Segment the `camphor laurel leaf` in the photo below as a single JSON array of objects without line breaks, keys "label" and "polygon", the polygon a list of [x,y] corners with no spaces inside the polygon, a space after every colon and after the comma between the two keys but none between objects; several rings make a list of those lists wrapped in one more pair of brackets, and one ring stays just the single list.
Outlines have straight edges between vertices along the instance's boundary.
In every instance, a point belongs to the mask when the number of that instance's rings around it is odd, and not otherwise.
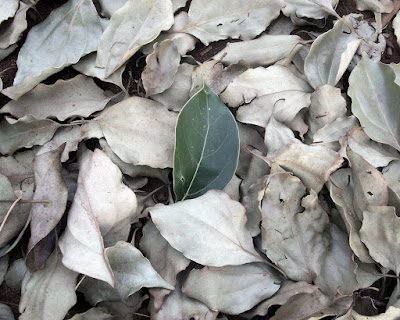
[{"label": "camphor laurel leaf", "polygon": [[202,89],[189,100],[182,109],[178,117],[176,128],[173,180],[174,190],[177,200],[181,200],[198,197],[211,189],[222,189],[231,179],[237,167],[239,152],[239,136],[236,122],[232,114],[219,98],[208,86],[204,85]]}]

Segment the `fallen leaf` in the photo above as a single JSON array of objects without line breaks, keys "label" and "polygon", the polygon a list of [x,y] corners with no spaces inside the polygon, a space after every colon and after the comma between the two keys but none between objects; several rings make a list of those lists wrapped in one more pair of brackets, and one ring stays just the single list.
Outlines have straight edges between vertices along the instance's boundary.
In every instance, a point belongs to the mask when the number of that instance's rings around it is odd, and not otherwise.
[{"label": "fallen leaf", "polygon": [[287,68],[279,65],[274,65],[267,68],[259,67],[255,69],[250,69],[237,76],[220,96],[223,101],[230,107],[240,107],[236,116],[238,120],[244,123],[257,125],[265,128],[272,113],[274,114],[276,120],[285,124],[293,120],[296,115],[301,109],[306,108],[310,105],[310,95],[311,89],[308,84],[300,79]]},{"label": "fallen leaf", "polygon": [[315,19],[317,20],[326,18],[329,15],[338,16],[332,7],[332,1],[328,0],[284,0],[285,5],[282,11],[285,15],[291,17],[292,21],[299,17],[305,17]]},{"label": "fallen leaf", "polygon": [[307,196],[303,198],[305,194],[305,187],[300,180],[276,165],[273,164],[262,203],[262,247],[267,250],[267,255],[291,280],[311,282],[319,275],[330,245],[330,240],[326,235],[329,219],[327,214],[319,204],[317,194],[313,191]]},{"label": "fallen leaf", "polygon": [[15,100],[25,93],[29,91],[39,83],[50,75],[55,73],[67,66],[76,63],[83,56],[96,50],[102,31],[100,20],[92,1],[86,0],[71,0],[60,7],[52,11],[48,17],[41,23],[35,26],[30,30],[26,39],[19,53],[17,61],[18,70],[14,80],[13,86],[3,90],[4,94]]},{"label": "fallen leaf", "polygon": [[15,320],[14,315],[11,308],[7,305],[2,303],[0,303],[0,318],[6,320]]},{"label": "fallen leaf", "polygon": [[30,115],[27,115],[17,120],[9,117],[5,117],[0,126],[0,153],[11,155],[17,150],[23,148],[29,148],[35,145],[42,145],[50,140],[53,136],[56,130],[61,126],[60,124],[48,119],[44,120],[39,120]]},{"label": "fallen leaf", "polygon": [[389,191],[389,205],[396,206],[397,209],[400,210],[400,174],[399,176],[400,170],[400,161],[396,160],[398,161],[392,161],[387,167],[383,168],[382,173],[387,183]]},{"label": "fallen leaf", "polygon": [[19,6],[19,1],[17,0],[1,0],[0,3],[0,13],[1,11],[0,18],[0,23],[1,23],[14,16],[16,13]]},{"label": "fallen leaf", "polygon": [[226,47],[213,57],[214,60],[220,61],[225,64],[232,64],[237,63],[241,60],[243,60],[251,66],[254,67],[271,65],[279,60],[283,59],[289,55],[294,55],[297,51],[301,42],[301,38],[295,35],[275,35],[265,34],[256,39],[232,43],[228,43]]},{"label": "fallen leaf", "polygon": [[395,320],[399,319],[400,315],[400,309],[392,306],[388,307],[388,308],[385,313],[374,316],[366,316],[358,314],[357,312],[351,309],[346,314],[341,317],[337,318],[337,320]]},{"label": "fallen leaf", "polygon": [[77,314],[76,314],[70,319],[73,320],[105,320],[114,319],[115,317],[116,316],[109,313],[104,312],[97,308],[92,308],[87,311],[83,313]]},{"label": "fallen leaf", "polygon": [[[246,220],[244,207],[240,203],[230,199],[223,191],[211,190],[205,194],[195,199],[178,202],[168,206],[159,204],[149,209],[153,221],[160,233],[169,243],[173,247],[184,254],[184,256],[200,264],[210,266],[240,265],[246,263],[263,261],[254,248],[251,237],[245,227]],[[184,229],[184,234],[180,231]]]},{"label": "fallen leaf", "polygon": [[36,188],[33,200],[44,200],[51,201],[50,205],[38,204],[33,204],[31,211],[31,219],[30,226],[31,234],[26,255],[29,255],[34,247],[55,228],[63,216],[66,209],[67,203],[68,190],[66,185],[62,176],[61,155],[63,151],[64,147],[63,145],[54,151],[46,153],[35,158],[35,174]]},{"label": "fallen leaf", "polygon": [[33,273],[25,285],[22,292],[21,301],[19,306],[19,310],[22,314],[19,319],[23,320],[34,319],[58,319],[62,320],[65,316],[70,308],[76,303],[77,299],[75,293],[75,285],[78,274],[65,267],[61,262],[62,256],[60,252],[57,248],[46,262],[43,268]]},{"label": "fallen leaf", "polygon": [[129,0],[116,0],[112,1],[104,0],[99,0],[99,1],[102,11],[101,11],[103,16],[107,18],[109,18],[118,10],[125,5],[128,1]]},{"label": "fallen leaf", "polygon": [[232,178],[236,169],[239,155],[239,134],[235,119],[229,110],[212,90],[206,86],[187,102],[179,114],[176,126],[176,132],[174,156],[173,188],[178,201],[197,197],[212,189],[223,189]]},{"label": "fallen leaf", "polygon": [[108,95],[96,85],[92,78],[81,75],[68,80],[58,80],[55,84],[51,85],[40,84],[31,91],[27,93],[18,100],[9,102],[1,109],[0,113],[8,113],[18,118],[30,115],[39,120],[50,118],[56,118],[61,121],[76,116],[87,117],[95,112],[103,109],[113,96]]},{"label": "fallen leaf", "polygon": [[102,301],[114,301],[125,300],[131,295],[137,292],[143,287],[160,287],[172,290],[175,288],[163,280],[160,276],[153,268],[149,260],[143,256],[141,252],[133,246],[126,242],[120,241],[112,247],[106,248],[106,253],[115,277],[115,288],[111,287],[108,283],[87,277],[81,283],[79,290],[84,293],[87,301],[93,305],[95,305]]},{"label": "fallen leaf", "polygon": [[[20,38],[22,34],[26,29],[28,25],[26,18],[26,14],[27,10],[31,8],[31,5],[28,5],[20,1],[19,7],[11,23],[5,31],[1,32],[0,39],[0,49],[5,49],[17,42]],[[0,3],[0,12],[5,13],[2,9],[2,5]],[[15,3],[15,1],[11,0],[10,3]],[[1,21],[1,16],[0,19]]]},{"label": "fallen leaf", "polygon": [[168,30],[174,22],[172,4],[170,0],[140,0],[136,1],[132,0],[128,0],[120,9],[113,13],[109,25],[106,29],[101,37],[99,45],[97,49],[97,65],[105,70],[105,76],[108,77],[119,68],[144,45],[152,41],[164,30]]},{"label": "fallen leaf", "polygon": [[[3,283],[5,275],[6,275],[9,264],[9,254],[8,256],[7,254],[1,257],[0,258],[0,285]],[[3,193],[3,188],[1,190]]]},{"label": "fallen leaf", "polygon": [[[309,82],[314,88],[325,85],[335,86],[343,75],[352,59],[361,41],[355,31],[353,30],[351,22],[345,17],[336,22],[333,28],[317,38],[312,45],[305,61],[304,70]],[[305,0],[308,2],[315,2],[311,0]]]},{"label": "fallen leaf", "polygon": [[[78,187],[68,217],[67,226],[59,242],[60,249],[63,253],[63,264],[72,270],[106,282],[115,287],[115,280],[108,259],[104,251],[104,246],[115,245],[114,232],[118,231],[119,239],[127,237],[130,230],[130,218],[135,213],[137,202],[134,193],[122,183],[122,175],[120,171],[103,152],[96,148],[94,152],[85,149],[82,153],[80,160],[80,171],[78,179]],[[109,236],[111,241],[106,241]]]},{"label": "fallen leaf", "polygon": [[188,13],[188,24],[179,31],[192,34],[203,42],[206,46],[211,42],[229,38],[239,38],[243,40],[248,40],[254,38],[266,29],[272,21],[278,17],[280,10],[284,4],[279,0],[265,0],[254,2],[250,2],[242,0],[235,1],[235,6],[228,0],[224,0],[216,2],[209,0],[195,0],[191,2]]},{"label": "fallen leaf", "polygon": [[165,40],[160,43],[155,43],[153,53],[147,56],[146,61],[146,66],[142,74],[142,79],[143,85],[146,91],[146,97],[164,92],[167,89],[172,85],[180,63],[181,58],[176,45],[173,40]]},{"label": "fallen leaf", "polygon": [[352,115],[347,117],[340,117],[328,124],[319,129],[314,133],[313,138],[313,142],[316,143],[320,142],[325,143],[339,141],[339,138],[346,135],[352,128],[358,125],[358,119]]},{"label": "fallen leaf", "polygon": [[352,112],[359,120],[366,134],[372,139],[378,142],[390,145],[400,151],[400,132],[398,129],[400,126],[400,111],[397,107],[397,103],[400,99],[400,91],[394,81],[395,75],[392,68],[388,65],[378,62],[372,62],[365,54],[362,59],[354,69],[349,78],[349,87],[348,94],[352,99]]},{"label": "fallen leaf", "polygon": [[23,258],[13,261],[13,262],[10,266],[5,276],[5,282],[7,287],[14,289],[21,290],[21,285],[26,272],[28,271],[27,267]]},{"label": "fallen leaf", "polygon": [[[238,266],[212,267],[205,267],[199,270],[195,269],[190,272],[182,287],[182,292],[191,298],[196,299],[202,302],[212,310],[230,314],[238,314],[250,309],[262,301],[272,296],[279,288],[280,278],[267,265],[260,263],[251,263]],[[244,290],[246,294],[245,300],[243,294]]]},{"label": "fallen leaf", "polygon": [[173,166],[174,133],[177,115],[173,112],[168,111],[162,104],[148,99],[133,96],[114,105],[92,121],[96,124],[99,125],[108,143],[112,149],[123,162],[139,165],[146,165],[156,168],[164,168]]},{"label": "fallen leaf", "polygon": [[389,13],[393,11],[394,7],[394,2],[392,1],[385,0],[381,1],[375,0],[355,0],[355,3],[358,10],[362,11],[369,10],[378,13]]}]

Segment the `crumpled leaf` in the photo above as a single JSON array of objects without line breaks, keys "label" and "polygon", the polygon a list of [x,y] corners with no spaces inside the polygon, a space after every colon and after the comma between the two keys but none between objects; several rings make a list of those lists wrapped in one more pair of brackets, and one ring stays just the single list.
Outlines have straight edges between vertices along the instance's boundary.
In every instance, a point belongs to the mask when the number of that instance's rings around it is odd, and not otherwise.
[{"label": "crumpled leaf", "polygon": [[192,65],[185,63],[179,64],[179,66],[173,82],[171,86],[160,94],[152,95],[151,98],[161,103],[166,106],[169,110],[176,111],[180,111],[185,104],[190,98],[190,90],[192,86],[192,73],[195,67]]},{"label": "crumpled leaf", "polygon": [[400,218],[396,215],[396,211],[394,207],[382,206],[371,206],[363,211],[363,220],[360,232],[361,239],[367,247],[372,258],[386,268],[394,271],[398,276],[400,272],[400,253],[397,233],[400,226]]},{"label": "crumpled leaf", "polygon": [[181,274],[177,283],[176,288],[171,294],[166,297],[165,301],[162,306],[159,310],[155,310],[151,298],[150,303],[150,307],[151,319],[158,320],[183,319],[210,320],[214,320],[217,318],[218,312],[210,310],[208,307],[198,300],[192,299],[183,294],[181,290],[181,286],[183,281]]},{"label": "crumpled leaf", "polygon": [[[317,38],[312,45],[305,61],[304,71],[310,84],[315,88],[328,84],[328,85],[335,86],[342,77],[353,57],[361,41],[354,30],[350,21],[345,17],[335,23],[333,28]],[[305,1],[312,2],[311,0],[307,0]]]},{"label": "crumpled leaf", "polygon": [[[2,31],[0,35],[0,49],[6,49],[10,46],[16,43],[20,38],[22,34],[26,29],[28,25],[26,18],[26,14],[27,10],[31,8],[31,5],[24,4],[23,2],[20,2],[19,7],[11,23],[6,30]],[[0,12],[3,13],[2,8],[0,3]],[[9,1],[5,0],[11,3],[15,1],[13,0]]]},{"label": "crumpled leaf", "polygon": [[14,16],[19,6],[19,0],[1,0],[0,3],[0,23],[1,23]]},{"label": "crumpled leaf", "polygon": [[33,204],[31,211],[31,219],[30,226],[31,234],[28,245],[28,250],[27,255],[29,255],[34,247],[53,230],[61,219],[66,209],[68,193],[68,189],[62,176],[61,155],[65,146],[63,145],[53,152],[48,152],[35,158],[35,174],[36,188],[33,200],[47,200],[51,201],[50,205],[38,204]]},{"label": "crumpled leaf", "polygon": [[112,247],[106,249],[107,256],[115,277],[115,289],[111,287],[108,283],[87,277],[83,280],[79,288],[85,295],[86,300],[93,305],[103,301],[119,301],[122,297],[124,300],[144,287],[162,287],[171,290],[175,288],[163,280],[157,272],[153,268],[149,260],[143,256],[139,250],[127,242],[120,241]]},{"label": "crumpled leaf", "polygon": [[[396,35],[397,42],[399,45],[400,47],[400,13],[398,12],[395,17],[392,21],[392,28],[393,26],[395,37]],[[396,83],[398,83],[397,81]]]},{"label": "crumpled leaf", "polygon": [[9,102],[1,109],[0,113],[9,113],[18,118],[24,117],[29,114],[37,119],[54,118],[63,121],[74,116],[87,117],[95,112],[103,109],[113,96],[108,95],[96,85],[92,78],[87,77],[83,75],[79,75],[69,80],[58,80],[55,84],[51,85],[40,84],[31,91],[22,96],[19,100]]},{"label": "crumpled leaf", "polygon": [[330,174],[338,169],[344,161],[338,153],[321,145],[310,145],[295,143],[289,145],[276,157],[270,160],[271,161],[277,164],[287,171],[291,172],[300,179],[309,190],[312,189],[318,194],[322,188],[324,183],[329,179]]},{"label": "crumpled leaf", "polygon": [[243,0],[237,0],[233,3],[228,0],[224,0],[216,2],[211,0],[195,0],[191,2],[188,13],[188,23],[184,28],[178,31],[189,33],[201,40],[206,46],[211,42],[228,38],[239,38],[243,40],[248,40],[254,38],[266,29],[272,21],[277,18],[284,4],[279,0],[263,0],[255,2],[250,2]]},{"label": "crumpled leaf", "polygon": [[30,90],[43,80],[67,66],[76,63],[83,56],[97,49],[98,41],[102,33],[102,29],[99,17],[91,0],[71,0],[60,7],[52,11],[45,21],[35,26],[30,30],[26,39],[19,53],[17,62],[18,70],[14,80],[14,86],[5,89],[1,92],[13,99],[17,99],[22,95]]},{"label": "crumpled leaf", "polygon": [[116,0],[112,1],[104,0],[99,0],[100,5],[102,10],[101,12],[103,17],[109,18],[118,10],[124,5],[125,5],[128,0]]},{"label": "crumpled leaf", "polygon": [[[153,222],[150,219],[143,228],[143,236],[140,241],[140,248],[149,260],[154,268],[166,282],[175,287],[177,280],[176,278],[178,273],[186,269],[190,262],[182,253],[171,247],[167,241],[163,238]],[[164,297],[170,293],[170,291],[165,289],[150,289],[150,292],[154,298],[155,309],[158,311],[162,304]]]},{"label": "crumpled leaf", "polygon": [[350,168],[342,168],[332,174],[328,182],[328,186],[330,193],[332,199],[338,209],[345,224],[349,237],[349,244],[356,256],[359,257],[362,262],[369,263],[373,263],[374,261],[369,254],[365,244],[361,241],[359,233],[361,226],[361,221],[357,216],[353,203],[354,193],[354,185],[352,171]]},{"label": "crumpled leaf", "polygon": [[370,206],[386,206],[388,202],[388,194],[387,183],[381,172],[375,168],[355,152],[348,150],[347,153],[352,169],[352,175],[354,182],[354,192],[353,203],[356,215],[360,221],[362,221],[363,211]]},{"label": "crumpled leaf", "polygon": [[311,18],[317,20],[326,18],[328,15],[332,15],[337,16],[336,12],[332,8],[332,0],[285,0],[285,5],[282,11],[285,15],[291,17],[292,21],[299,17],[304,17]]},{"label": "crumpled leaf", "polygon": [[70,308],[76,303],[75,286],[78,274],[65,267],[61,261],[62,256],[58,249],[56,249],[46,262],[43,268],[32,274],[23,289],[19,309],[22,314],[19,319],[23,320],[40,319],[63,319]]},{"label": "crumpled leaf", "polygon": [[[0,185],[2,189],[0,193],[1,200],[11,200],[16,199],[22,190],[23,194],[22,200],[28,200],[32,199],[34,192],[34,168],[33,170],[34,154],[31,150],[23,152],[17,153],[13,156],[4,157],[0,157]],[[23,204],[19,203],[13,210],[0,234],[0,248],[1,248],[8,244],[11,240],[17,236],[20,231],[24,229],[29,218],[29,213],[32,205],[28,203]],[[0,221],[3,221],[4,217],[9,209],[12,203],[0,203]],[[16,241],[18,242],[18,237]]]},{"label": "crumpled leaf", "polygon": [[125,90],[122,79],[122,75],[125,70],[126,64],[123,65],[108,77],[106,77],[105,73],[105,69],[96,66],[96,62],[97,54],[95,53],[90,53],[80,59],[78,63],[74,64],[72,67],[79,72],[88,76],[94,77],[106,82],[112,83],[118,86],[123,90]]},{"label": "crumpled leaf", "polygon": [[321,272],[315,280],[315,284],[327,295],[333,297],[337,294],[344,296],[347,295],[351,296],[356,289],[360,288],[356,276],[357,265],[353,259],[353,253],[348,242],[348,237],[346,233],[342,231],[336,226],[333,224],[329,224],[329,231],[331,238],[332,236],[331,246],[329,247],[327,255],[321,269]]},{"label": "crumpled leaf", "polygon": [[342,148],[345,154],[347,146],[353,151],[360,155],[372,165],[375,167],[382,167],[386,166],[393,160],[398,160],[399,156],[397,152],[390,147],[378,143],[370,139],[361,127],[356,126],[347,134],[345,138],[341,140]]},{"label": "crumpled leaf", "polygon": [[331,123],[337,119],[337,118],[345,116],[347,111],[346,104],[347,106],[346,100],[342,97],[340,89],[333,87],[329,85],[324,85],[322,86],[318,86],[311,96],[311,104],[308,110],[308,113],[306,117],[306,122],[309,127],[309,131],[307,133],[307,137],[313,138],[314,134],[321,128]]},{"label": "crumpled leaf", "polygon": [[387,183],[389,191],[389,204],[395,206],[399,211],[400,209],[400,161],[392,161],[387,167],[383,168],[382,173]]},{"label": "crumpled leaf", "polygon": [[271,65],[277,61],[297,52],[302,39],[296,35],[275,35],[265,34],[253,40],[237,42],[235,43],[228,43],[226,47],[213,57],[214,60],[218,60],[225,64],[232,64],[237,63],[241,60],[243,60],[251,66],[254,67]]},{"label": "crumpled leaf", "polygon": [[164,92],[167,89],[172,85],[180,63],[180,55],[174,41],[170,40],[165,40],[160,43],[154,44],[153,51],[146,59],[146,66],[142,74],[142,79],[143,85],[146,91],[146,97]]},{"label": "crumpled leaf", "polygon": [[69,320],[105,320],[114,319],[115,317],[116,316],[109,313],[104,312],[98,308],[92,308],[87,311],[83,313],[77,314],[76,314]]},{"label": "crumpled leaf", "polygon": [[258,315],[262,316],[267,315],[269,308],[274,305],[283,305],[290,299],[299,295],[307,293],[310,294],[317,288],[315,286],[306,282],[300,281],[294,282],[289,280],[285,280],[281,285],[278,291],[270,298],[261,303],[255,307],[251,310],[243,314],[244,318],[251,319]]},{"label": "crumpled leaf", "polygon": [[[117,320],[124,320],[130,317],[135,316],[138,311],[141,307],[143,302],[149,298],[148,295],[143,295],[143,290],[141,290],[130,296],[124,301],[106,301],[100,302],[97,306],[102,310],[114,315],[112,319]],[[92,320],[97,320],[96,318]]]},{"label": "crumpled leaf", "polygon": [[[168,206],[159,204],[149,209],[153,221],[163,237],[177,250],[183,253],[185,257],[203,265],[212,266],[238,265],[246,263],[263,261],[254,248],[251,237],[245,226],[246,221],[244,208],[240,203],[230,199],[223,191],[211,190],[205,194],[195,199],[178,202]],[[185,233],[181,232],[184,227]],[[207,239],[207,241],[200,240]]]},{"label": "crumpled leaf", "polygon": [[[272,296],[279,288],[280,279],[267,265],[260,263],[251,263],[238,266],[227,266],[218,268],[212,267],[205,267],[199,270],[195,269],[190,272],[182,288],[182,292],[191,298],[199,300],[213,310],[230,314],[238,314],[248,310],[260,302]],[[243,298],[243,292],[246,292],[246,299]]]},{"label": "crumpled leaf", "polygon": [[353,302],[353,296],[338,296],[332,299],[328,296],[323,294],[315,285],[311,293],[306,292],[296,295],[291,298],[283,305],[279,308],[271,320],[279,320],[281,319],[290,320],[316,319],[315,320],[326,318],[328,316],[336,316],[344,314],[349,309]]},{"label": "crumpled leaf", "polygon": [[345,135],[354,127],[358,124],[358,119],[352,115],[347,117],[340,117],[328,124],[319,129],[314,133],[313,138],[314,143],[320,142],[327,143],[337,141],[339,140],[339,138]]},{"label": "crumpled leaf", "polygon": [[182,109],[177,120],[174,155],[173,188],[178,201],[197,197],[212,189],[223,189],[232,178],[236,169],[239,155],[239,134],[235,119],[230,111],[210,88],[204,85],[203,89],[191,98]]},{"label": "crumpled leaf", "polygon": [[2,303],[0,303],[0,319],[5,320],[15,320],[14,315],[11,308],[7,305]]},{"label": "crumpled leaf", "polygon": [[144,45],[152,41],[164,30],[168,30],[174,22],[172,4],[170,0],[128,0],[126,4],[114,13],[111,18],[110,23],[101,37],[99,45],[97,49],[97,65],[105,69],[105,76],[108,77],[119,68]]},{"label": "crumpled leaf", "polygon": [[378,13],[390,13],[394,8],[394,2],[389,0],[355,0],[355,3],[358,10],[362,11],[369,10]]},{"label": "crumpled leaf", "polygon": [[348,94],[352,99],[352,112],[359,120],[366,134],[375,141],[390,145],[400,151],[400,131],[398,130],[400,126],[400,110],[397,106],[400,99],[400,93],[399,86],[394,82],[395,76],[392,68],[388,65],[378,62],[373,62],[364,55],[362,59],[354,69],[349,78],[349,87]]},{"label": "crumpled leaf", "polygon": [[312,189],[310,194],[302,199],[305,194],[305,188],[301,181],[276,165],[273,164],[262,204],[262,247],[267,250],[267,255],[291,280],[312,282],[319,275],[331,241],[326,235],[329,219],[327,214],[319,204],[317,195]]},{"label": "crumpled leaf", "polygon": [[276,120],[285,124],[293,120],[300,110],[310,105],[310,95],[311,89],[307,83],[299,78],[286,67],[278,65],[274,65],[267,68],[259,67],[255,69],[250,69],[237,76],[228,86],[224,92],[220,95],[221,99],[231,107],[236,107],[241,106],[237,112],[237,120],[246,123],[266,127],[272,112]]},{"label": "crumpled leaf", "polygon": [[166,110],[160,103],[147,99],[134,96],[114,105],[92,121],[99,125],[108,143],[112,149],[123,162],[139,165],[146,165],[156,168],[173,167],[174,134],[177,115],[173,112]]},{"label": "crumpled leaf", "polygon": [[68,215],[67,227],[58,243],[63,254],[63,264],[72,270],[106,282],[114,287],[115,281],[108,259],[104,252],[104,246],[115,245],[115,232],[118,239],[127,238],[130,230],[130,220],[137,207],[137,201],[134,193],[122,183],[122,175],[120,171],[104,153],[96,148],[94,152],[84,149],[80,161],[80,170],[78,180],[78,186],[73,203]]},{"label": "crumpled leaf", "polygon": [[29,148],[35,145],[42,145],[50,140],[56,131],[61,125],[51,120],[38,120],[29,114],[17,120],[7,117],[0,124],[0,153],[12,155],[16,151],[21,148]]},{"label": "crumpled leaf", "polygon": [[218,95],[225,90],[229,83],[236,77],[249,68],[246,65],[241,63],[231,65],[225,68],[222,64],[217,61],[210,60],[205,62],[199,66],[195,69],[192,75],[192,86],[191,95],[193,95],[199,91],[203,87],[204,83],[212,90]]}]

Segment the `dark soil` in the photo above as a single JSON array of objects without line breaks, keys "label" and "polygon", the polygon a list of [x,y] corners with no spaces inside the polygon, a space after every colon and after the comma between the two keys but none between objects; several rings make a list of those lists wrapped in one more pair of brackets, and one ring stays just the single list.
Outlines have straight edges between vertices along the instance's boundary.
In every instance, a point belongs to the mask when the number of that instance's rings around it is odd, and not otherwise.
[{"label": "dark soil", "polygon": [[[67,2],[67,0],[42,0],[37,3],[36,7],[27,11],[28,28],[24,33],[18,44],[18,48],[0,63],[0,75],[3,82],[4,88],[11,86],[17,70],[16,60],[17,60],[19,49],[24,42],[27,34],[33,26],[43,21],[53,10]],[[132,57],[129,62],[123,75],[123,81],[130,94],[134,94],[143,95],[143,90],[140,85],[140,80],[141,74],[145,66],[145,56],[139,52]],[[387,41],[387,47],[382,57],[381,61],[385,63],[400,63],[400,50],[395,37],[391,23],[390,21],[384,31]],[[228,42],[238,41],[229,39],[212,43],[206,46],[199,42],[194,50],[188,54],[193,56],[198,62],[203,62],[209,59],[224,48]],[[17,319],[19,315],[18,306],[20,298],[20,291],[11,289],[3,283],[0,287],[0,302],[8,304],[12,309]],[[384,280],[380,280],[372,286],[382,289],[378,292],[373,290],[365,291],[362,294],[370,296],[379,301],[384,302],[384,298],[391,293],[396,283],[391,277]],[[336,11],[341,16],[351,13],[362,13],[366,19],[374,20],[374,15],[370,12],[361,12],[357,10],[353,0],[340,0],[339,4]],[[67,79],[72,78],[78,74],[72,67],[68,67],[44,81],[47,85],[55,82],[59,79]],[[27,240],[20,243],[11,253],[10,262],[23,257],[23,253],[26,252]],[[96,83],[104,90],[110,90],[115,93],[120,91],[120,88],[110,83],[105,83],[95,79]],[[325,27],[321,29],[314,27],[302,27],[302,30],[313,31],[311,30],[324,31],[331,29],[333,20],[331,17],[326,23]],[[0,108],[6,104],[10,99],[0,93]],[[159,186],[159,182],[154,182],[147,186],[148,191],[154,190]],[[100,11],[100,6],[97,0],[93,0],[99,13]],[[145,306],[138,312],[144,314],[148,313]],[[242,317],[236,316],[228,316],[228,319],[243,319]],[[160,191],[158,195],[163,197],[163,191]],[[137,315],[137,319],[144,319],[144,317]],[[83,306],[76,306],[77,310]],[[30,239],[26,235],[25,239]]]}]

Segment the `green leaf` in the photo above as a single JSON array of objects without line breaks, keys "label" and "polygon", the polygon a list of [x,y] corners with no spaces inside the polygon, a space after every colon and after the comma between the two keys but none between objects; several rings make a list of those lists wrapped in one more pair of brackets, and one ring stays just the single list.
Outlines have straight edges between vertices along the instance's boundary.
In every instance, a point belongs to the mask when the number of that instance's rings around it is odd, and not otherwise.
[{"label": "green leaf", "polygon": [[176,129],[174,160],[174,191],[178,201],[199,196],[211,189],[222,189],[231,179],[236,169],[239,152],[239,136],[236,122],[230,111],[210,88],[205,86],[187,102],[179,114]]}]

